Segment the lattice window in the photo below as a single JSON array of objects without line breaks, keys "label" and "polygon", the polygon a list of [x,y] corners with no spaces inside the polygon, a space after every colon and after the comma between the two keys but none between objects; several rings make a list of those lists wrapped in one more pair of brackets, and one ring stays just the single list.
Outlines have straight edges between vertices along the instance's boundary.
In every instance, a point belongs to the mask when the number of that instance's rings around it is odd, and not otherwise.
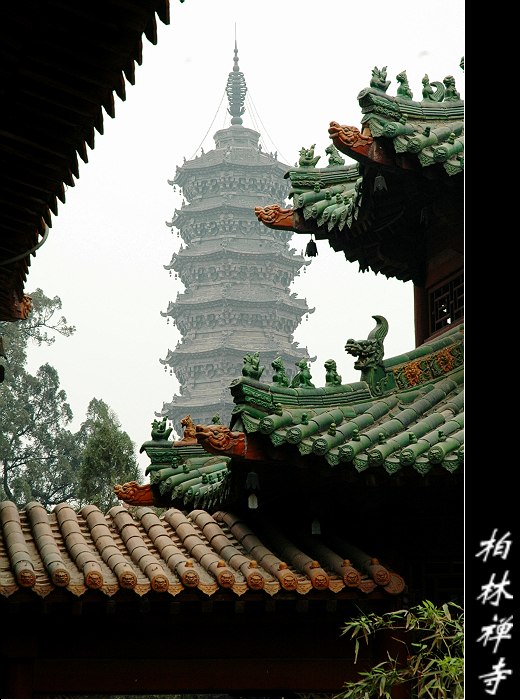
[{"label": "lattice window", "polygon": [[464,314],[464,283],[463,274],[459,274],[450,280],[431,290],[429,294],[430,324],[430,335],[443,328],[454,323],[458,320],[463,318]]}]

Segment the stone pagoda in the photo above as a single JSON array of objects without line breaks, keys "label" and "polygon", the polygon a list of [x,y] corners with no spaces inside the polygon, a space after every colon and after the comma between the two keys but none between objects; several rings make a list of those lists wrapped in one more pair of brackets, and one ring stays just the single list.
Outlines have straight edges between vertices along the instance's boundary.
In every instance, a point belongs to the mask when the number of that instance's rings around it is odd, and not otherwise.
[{"label": "stone pagoda", "polygon": [[188,415],[194,423],[210,423],[213,418],[228,425],[234,405],[228,388],[231,382],[241,376],[247,355],[259,353],[265,380],[275,371],[271,364],[284,367],[289,377],[296,372],[295,364],[305,358],[313,362],[306,348],[293,341],[293,333],[305,314],[313,313],[305,301],[289,290],[300,269],[311,263],[288,246],[292,232],[273,231],[262,225],[255,216],[255,207],[274,200],[282,206],[288,194],[288,181],[283,177],[290,167],[278,160],[277,155],[262,151],[259,132],[243,126],[242,116],[245,112],[246,80],[239,68],[237,45],[235,41],[233,70],[229,74],[226,87],[231,125],[214,133],[215,148],[183,163],[169,184],[182,193],[183,203],[167,226],[176,227],[182,242],[180,249],[164,267],[184,284],[185,288],[161,315],[171,320],[181,334],[181,339],[161,362],[179,380],[180,390],[156,415],[170,419],[176,432],[182,437],[182,419]]}]

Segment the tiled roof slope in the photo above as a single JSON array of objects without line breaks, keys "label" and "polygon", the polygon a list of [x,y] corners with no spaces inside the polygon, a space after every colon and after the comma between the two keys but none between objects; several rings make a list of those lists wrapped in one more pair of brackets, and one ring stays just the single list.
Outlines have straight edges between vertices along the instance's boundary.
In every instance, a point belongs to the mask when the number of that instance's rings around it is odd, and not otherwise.
[{"label": "tiled roof slope", "polygon": [[[283,209],[277,204],[254,209],[258,219],[270,228],[314,234],[317,240],[327,239],[334,251],[343,251],[347,260],[359,263],[361,271],[369,270],[420,285],[424,271],[425,250],[419,235],[439,217],[451,216],[458,222],[462,213],[464,154],[464,103],[456,90],[454,76],[446,76],[442,82],[423,79],[423,100],[415,101],[404,71],[398,76],[399,85],[396,97],[385,94],[390,82],[375,79],[381,72],[374,68],[371,86],[359,92],[358,100],[363,113],[361,129],[331,121],[328,132],[333,143],[326,149],[329,161],[327,167],[315,167],[322,156],[314,155],[314,147],[300,150],[299,167],[290,170],[284,175],[291,180],[293,208]],[[358,163],[346,165],[340,151]]]},{"label": "tiled roof slope", "polygon": [[[319,457],[332,467],[344,467],[358,473],[367,472],[405,475],[409,471],[423,475],[462,470],[464,437],[464,400],[463,325],[451,329],[438,338],[407,353],[382,361],[377,372],[367,364],[362,368],[362,356],[355,365],[362,370],[362,381],[348,384],[291,388],[242,377],[232,384],[231,389],[236,405],[230,426],[235,432],[235,439],[241,431],[245,436],[240,446],[236,446],[236,439],[212,441],[211,433],[215,426],[198,427],[197,439],[209,452],[248,457],[254,453],[264,460],[266,451],[261,445],[266,441],[276,448],[285,447],[279,458],[295,460],[299,467],[313,467]],[[358,343],[367,353],[370,342],[376,340],[370,338]],[[355,353],[356,342],[349,340],[346,345]]]},{"label": "tiled roof slope", "polygon": [[65,589],[79,597],[90,591],[99,591],[109,597],[121,590],[132,591],[139,597],[151,591],[177,596],[197,591],[209,597],[217,592],[230,591],[238,597],[250,592],[273,596],[292,592],[304,596],[310,593],[351,598],[378,597],[398,594],[404,590],[403,578],[351,543],[336,540],[332,548],[323,538],[316,536],[296,540],[289,537],[271,521],[264,529],[256,523],[254,531],[245,521],[229,512],[219,511],[212,514],[203,510],[182,511],[172,508],[159,515],[151,508],[141,506],[131,513],[125,506],[115,506],[105,515],[94,505],[85,506],[78,512],[68,503],[58,504],[50,514],[38,502],[31,502],[21,511],[9,500],[0,503],[0,594],[7,597],[20,590],[30,590],[43,598],[56,589]]},{"label": "tiled roof slope", "polygon": [[286,464],[284,474],[291,472],[290,464],[294,464],[293,488],[303,468],[320,470],[324,466],[341,480],[345,470],[361,477],[419,477],[462,473],[464,453],[464,377],[463,324],[449,329],[437,338],[406,353],[387,359],[377,359],[384,354],[383,342],[387,327],[384,317],[376,316],[377,324],[367,340],[346,342],[350,352],[359,356],[355,366],[361,370],[362,381],[342,385],[340,376],[328,379],[323,387],[308,386],[290,387],[242,376],[231,383],[230,389],[236,404],[229,427],[220,425],[192,426],[192,437],[175,442],[166,440],[145,442],[140,450],[147,452],[151,462],[146,471],[150,481],[145,487],[133,482],[114,487],[118,498],[131,505],[146,504],[163,507],[216,509],[234,507],[238,491],[247,492],[247,486],[234,478],[234,459]]}]

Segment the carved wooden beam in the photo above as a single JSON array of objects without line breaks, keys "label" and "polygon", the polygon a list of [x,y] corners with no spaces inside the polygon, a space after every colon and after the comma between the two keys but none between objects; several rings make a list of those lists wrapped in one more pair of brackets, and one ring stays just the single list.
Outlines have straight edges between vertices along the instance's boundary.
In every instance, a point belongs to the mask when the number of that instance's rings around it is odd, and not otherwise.
[{"label": "carved wooden beam", "polygon": [[119,499],[130,505],[157,505],[152,492],[150,484],[140,485],[135,481],[131,481],[121,485],[117,483],[114,487],[114,491]]},{"label": "carved wooden beam", "polygon": [[197,442],[208,452],[214,454],[241,457],[253,460],[259,460],[266,459],[267,456],[261,446],[253,442],[248,441],[245,433],[237,431],[231,431],[229,427],[222,425],[211,424],[206,426],[202,425],[196,425],[196,434]]},{"label": "carved wooden beam", "polygon": [[358,161],[368,160],[374,163],[390,167],[395,166],[394,158],[387,155],[379,143],[375,141],[371,135],[364,135],[354,126],[341,125],[337,122],[331,121],[328,131],[330,136],[337,149]]},{"label": "carved wooden beam", "polygon": [[292,208],[285,209],[276,204],[263,207],[255,207],[255,213],[259,221],[270,228],[278,230],[288,230],[298,232],[311,232],[315,229],[308,226],[300,215]]}]

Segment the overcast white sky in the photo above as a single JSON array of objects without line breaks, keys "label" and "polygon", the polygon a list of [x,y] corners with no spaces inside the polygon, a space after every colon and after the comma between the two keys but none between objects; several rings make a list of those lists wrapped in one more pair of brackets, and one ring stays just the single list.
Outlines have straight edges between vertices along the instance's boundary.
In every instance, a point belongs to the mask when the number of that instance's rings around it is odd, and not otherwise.
[{"label": "overcast white sky", "polygon": [[[27,294],[39,287],[49,296],[60,296],[65,317],[78,328],[73,338],[58,339],[52,348],[30,351],[30,372],[46,361],[56,367],[74,414],[73,431],[79,428],[91,398],[103,399],[111,406],[138,449],[149,437],[154,414],[178,392],[178,382],[159,363],[180,337],[160,314],[184,287],[163,269],[181,242],[167,225],[180,201],[167,180],[173,178],[178,164],[214,147],[213,133],[230,125],[225,119],[226,99],[219,109],[232,63],[236,28],[240,67],[249,89],[243,125],[261,131],[264,150],[278,153],[278,159],[291,165],[297,161],[300,148],[314,144],[324,167],[330,120],[360,127],[361,114],[356,95],[369,84],[373,66],[388,66],[389,94],[396,95],[396,75],[405,69],[415,99],[421,100],[421,79],[426,72],[432,82],[454,74],[458,91],[464,99],[464,74],[458,65],[464,53],[465,20],[463,0],[374,0],[364,7],[344,0],[265,0],[258,2],[239,0],[170,0],[171,22],[167,27],[158,21],[158,44],[154,46],[144,38],[143,64],[136,67],[136,85],[127,84],[127,100],[116,99],[116,119],[104,114],[105,133],[98,135],[87,165],[80,160],[79,180],[67,192],[46,242],[33,258],[25,289]],[[348,263],[341,253],[334,253],[326,241],[318,241],[318,255],[291,288],[317,310],[296,331],[294,339],[318,357],[311,369],[316,386],[324,385],[324,360],[334,358],[345,383],[361,378],[343,347],[348,338],[365,339],[374,326],[373,314],[382,314],[389,322],[385,358],[414,348],[412,285],[358,271],[357,264]],[[304,250],[308,237],[295,236],[292,245],[299,252]]]}]

